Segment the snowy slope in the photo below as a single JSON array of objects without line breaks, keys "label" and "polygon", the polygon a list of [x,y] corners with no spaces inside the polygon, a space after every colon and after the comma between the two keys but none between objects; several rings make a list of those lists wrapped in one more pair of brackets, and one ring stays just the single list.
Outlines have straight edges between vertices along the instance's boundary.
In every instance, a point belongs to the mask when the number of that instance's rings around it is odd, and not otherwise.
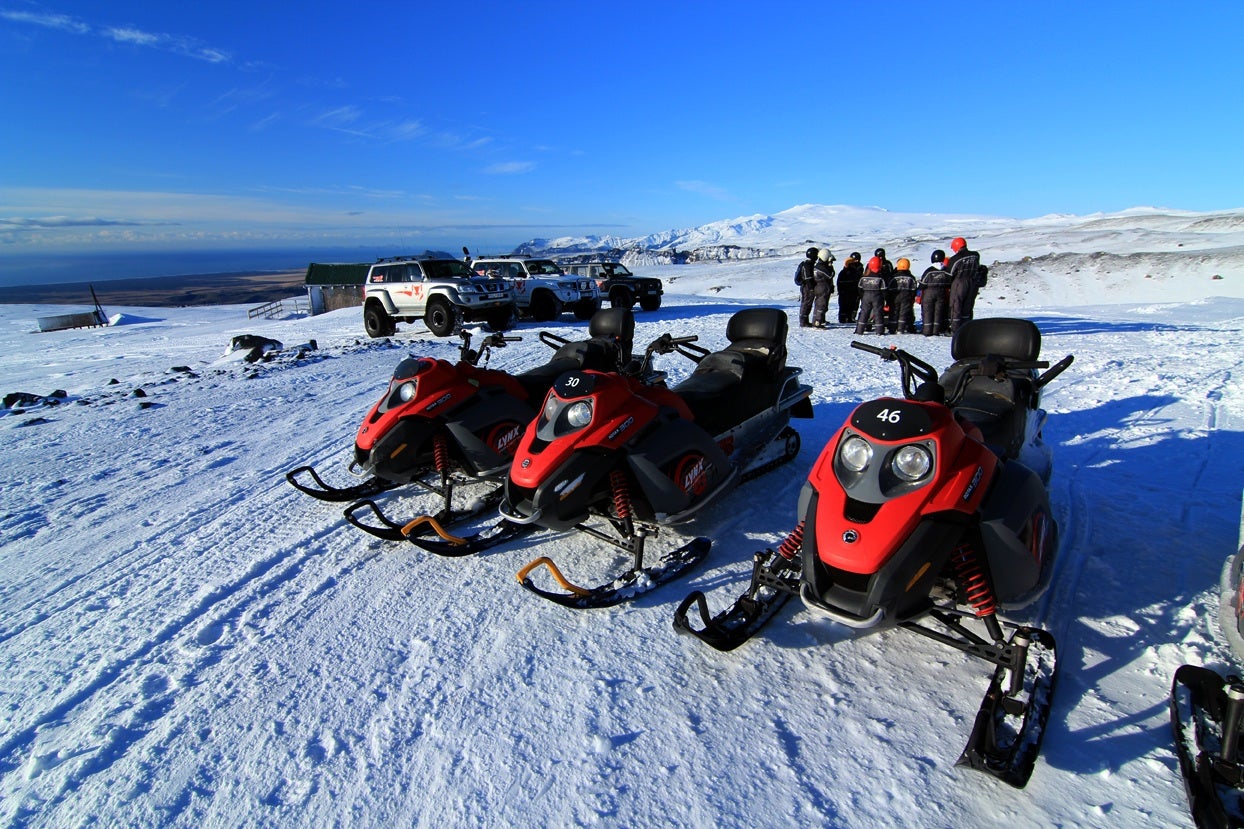
[{"label": "snowy slope", "polygon": [[[296,493],[282,473],[305,462],[335,473],[347,459],[357,423],[406,353],[452,357],[452,344],[406,325],[392,341],[367,341],[356,310],[254,324],[241,307],[105,309],[122,317],[111,328],[36,334],[34,319],[58,308],[0,305],[0,392],[68,393],[65,404],[0,415],[0,823],[7,826],[115,825],[722,826],[1167,826],[1188,824],[1165,708],[1171,673],[1185,661],[1221,666],[1231,661],[1215,621],[1219,570],[1236,547],[1244,469],[1244,300],[1238,292],[1241,259],[1229,223],[1207,252],[1234,267],[1218,282],[1193,272],[1157,282],[1102,258],[1095,278],[1050,267],[1028,295],[992,280],[978,307],[984,315],[1028,315],[1043,329],[1045,357],[1074,353],[1077,361],[1045,394],[1055,465],[1051,494],[1064,539],[1054,586],[1028,617],[1058,636],[1062,672],[1049,733],[1032,781],[1022,792],[954,766],[988,679],[984,664],[899,631],[854,637],[791,606],[751,644],[725,655],[671,632],[672,608],[693,587],[719,607],[743,588],[751,552],[780,540],[792,523],[796,494],[818,450],[857,403],[898,389],[893,371],[849,347],[850,331],[792,330],[791,361],[814,387],[815,419],[797,422],[805,449],[793,463],[735,491],[692,530],[716,538],[708,562],[690,577],[616,609],[575,613],[538,600],[514,583],[515,570],[539,554],[553,555],[572,578],[620,561],[586,540],[552,533],[464,560],[443,560],[369,537],[344,524],[339,508]],[[794,311],[793,259],[644,269],[667,280],[663,309],[638,315],[638,344],[669,330],[720,348],[730,313],[761,302]],[[1185,224],[1142,211],[1098,229],[1117,238],[1204,241],[1194,216]],[[319,349],[255,367],[222,357],[231,336],[250,332]],[[1056,221],[997,229],[997,237],[1035,256],[1076,249],[1085,221],[1076,219],[1061,249]],[[492,364],[520,371],[545,359],[533,323]],[[947,339],[901,338],[901,345],[937,365],[949,363]],[[691,365],[672,354],[662,364],[677,382]],[[413,513],[419,505],[392,493],[385,500]],[[573,336],[582,323],[548,329]]]}]

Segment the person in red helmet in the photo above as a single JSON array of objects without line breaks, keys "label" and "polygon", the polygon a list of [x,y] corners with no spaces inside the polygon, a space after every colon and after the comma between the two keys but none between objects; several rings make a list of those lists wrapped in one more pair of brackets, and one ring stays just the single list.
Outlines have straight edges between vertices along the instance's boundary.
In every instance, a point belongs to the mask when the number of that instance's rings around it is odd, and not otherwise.
[{"label": "person in red helmet", "polygon": [[869,326],[878,334],[885,335],[884,311],[886,280],[882,274],[883,260],[875,255],[869,261],[858,283],[858,288],[861,304],[855,334],[862,335]]},{"label": "person in red helmet", "polygon": [[950,301],[951,330],[952,334],[971,318],[977,287],[977,272],[980,265],[980,254],[968,248],[965,240],[961,237],[957,237],[950,242],[953,254],[946,262],[946,268],[951,278]]}]

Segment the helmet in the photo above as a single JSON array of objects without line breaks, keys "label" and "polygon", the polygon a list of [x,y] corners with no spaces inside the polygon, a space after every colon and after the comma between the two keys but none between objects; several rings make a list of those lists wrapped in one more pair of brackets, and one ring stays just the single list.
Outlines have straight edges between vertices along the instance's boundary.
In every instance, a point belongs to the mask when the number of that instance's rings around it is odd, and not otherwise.
[{"label": "helmet", "polygon": [[833,258],[828,249],[821,249],[818,254],[818,258],[822,261],[829,262],[833,260]]},{"label": "helmet", "polygon": [[869,261],[867,267],[868,270],[873,273],[880,273],[882,266],[882,262],[880,258],[874,255]]},{"label": "helmet", "polygon": [[806,257],[809,259],[813,259],[817,258],[818,254],[818,249],[815,247],[809,247],[806,252]]},{"label": "helmet", "polygon": [[909,270],[911,265],[909,259],[905,258],[900,258],[895,265],[896,270]]},{"label": "helmet", "polygon": [[852,252],[848,258],[857,261],[861,261],[861,254],[858,252]]},{"label": "helmet", "polygon": [[945,261],[945,253],[942,249],[938,249],[932,252],[930,261],[933,263],[939,263]]},{"label": "helmet", "polygon": [[874,251],[874,255],[879,258],[884,259],[886,254],[885,249],[879,247]]},{"label": "helmet", "polygon": [[966,247],[966,242],[964,238],[960,237],[955,237],[951,243],[951,248],[952,252],[957,253]]}]

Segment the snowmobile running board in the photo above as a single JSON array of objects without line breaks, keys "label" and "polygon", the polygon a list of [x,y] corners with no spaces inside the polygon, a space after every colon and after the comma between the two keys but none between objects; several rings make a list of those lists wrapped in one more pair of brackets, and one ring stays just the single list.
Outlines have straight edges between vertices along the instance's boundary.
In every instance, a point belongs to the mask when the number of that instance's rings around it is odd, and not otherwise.
[{"label": "snowmobile running board", "polygon": [[[306,494],[323,501],[337,502],[354,501],[372,496],[403,485],[397,482],[390,481],[374,476],[356,485],[348,487],[334,487],[323,480],[312,466],[300,466],[286,473],[286,477],[289,483]],[[298,476],[303,473],[308,474],[317,486],[313,487],[298,480]]]},{"label": "snowmobile running board", "polygon": [[[702,591],[694,591],[686,597],[675,611],[673,626],[677,633],[692,636],[720,651],[731,651],[750,639],[799,591],[800,571],[797,562],[790,562],[769,549],[754,554],[752,577],[749,588],[729,608],[710,618],[705,597]],[[704,627],[698,629],[693,628],[687,618],[687,613],[694,604],[697,608]]]},{"label": "snowmobile running board", "polygon": [[[711,540],[704,537],[697,537],[685,545],[667,553],[659,562],[651,566],[634,568],[611,582],[592,588],[585,588],[574,585],[565,578],[550,558],[540,557],[527,564],[517,573],[516,578],[525,589],[553,602],[570,608],[581,609],[609,607],[632,599],[682,575],[705,558],[711,547]],[[528,576],[539,567],[546,567],[556,582],[569,592],[559,593],[537,587]]]},{"label": "snowmobile running board", "polygon": [[1241,716],[1244,712],[1244,680],[1234,675],[1223,677],[1213,670],[1195,665],[1184,665],[1176,670],[1172,683],[1170,714],[1179,766],[1193,819],[1197,827],[1244,827],[1244,766],[1241,762]]}]

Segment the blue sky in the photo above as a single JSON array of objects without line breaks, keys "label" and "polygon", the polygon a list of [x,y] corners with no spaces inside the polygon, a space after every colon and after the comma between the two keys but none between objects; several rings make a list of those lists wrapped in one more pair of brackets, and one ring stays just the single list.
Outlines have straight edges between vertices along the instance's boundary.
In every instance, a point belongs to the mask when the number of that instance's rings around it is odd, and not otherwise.
[{"label": "blue sky", "polygon": [[1236,2],[850,3],[588,3],[264,2],[157,3],[0,1],[0,253],[367,244],[402,250],[431,246],[507,249],[529,238],[584,234],[633,236],[813,203],[1020,217],[1156,206],[1200,211],[1244,206],[1244,75],[1236,52],[1244,26],[1244,4]]}]

